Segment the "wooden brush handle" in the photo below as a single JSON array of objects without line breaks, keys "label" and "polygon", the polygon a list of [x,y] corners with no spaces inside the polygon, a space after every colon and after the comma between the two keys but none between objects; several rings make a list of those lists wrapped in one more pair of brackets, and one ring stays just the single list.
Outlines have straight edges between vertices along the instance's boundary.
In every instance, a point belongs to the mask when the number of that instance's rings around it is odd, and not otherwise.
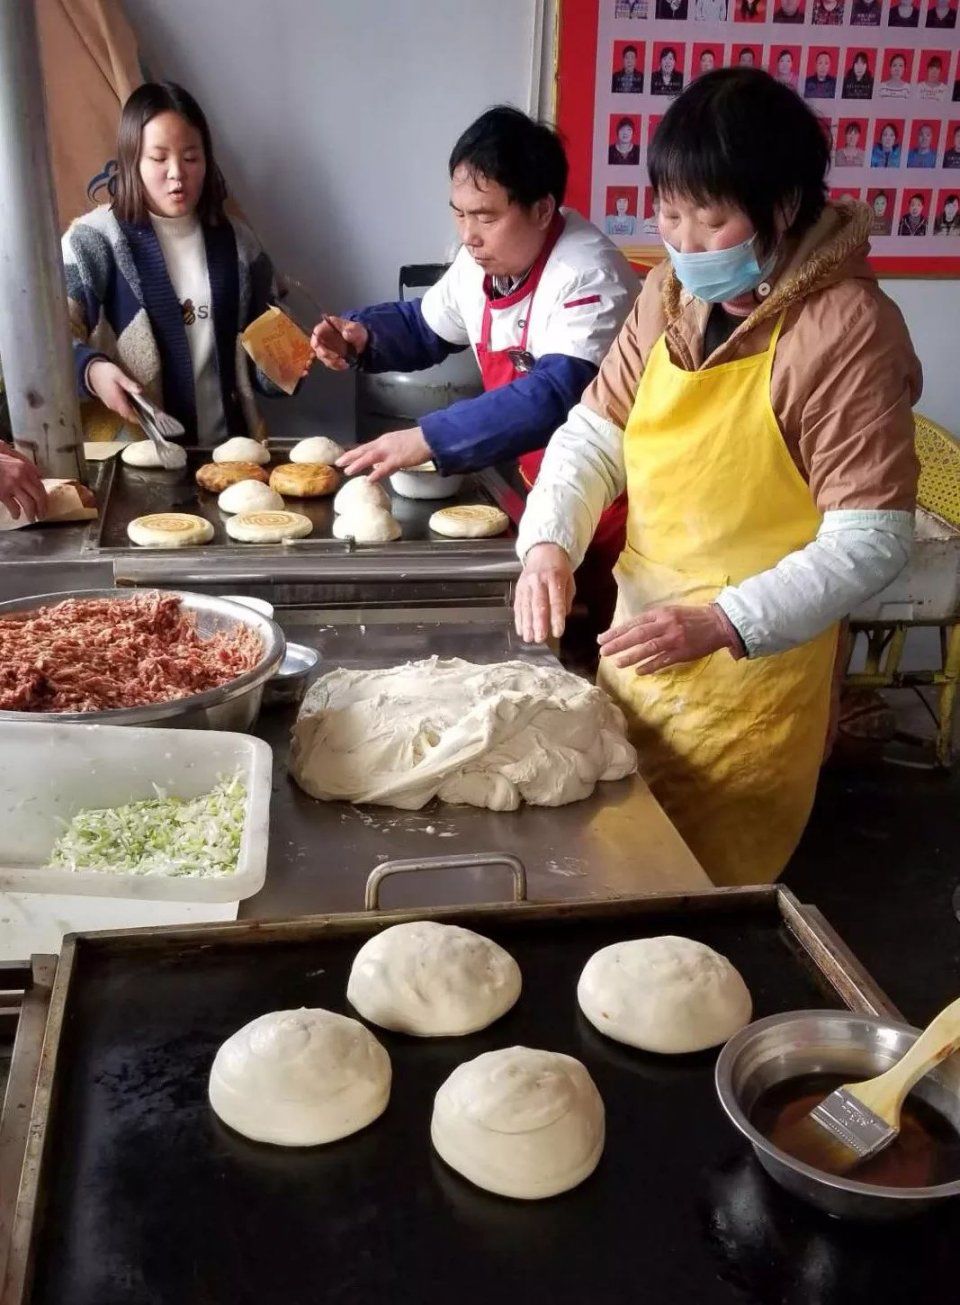
[{"label": "wooden brush handle", "polygon": [[939,1013],[921,1034],[911,1048],[892,1068],[876,1078],[857,1084],[847,1085],[850,1092],[894,1128],[898,1127],[900,1110],[903,1100],[917,1081],[938,1064],[960,1048],[960,997]]}]

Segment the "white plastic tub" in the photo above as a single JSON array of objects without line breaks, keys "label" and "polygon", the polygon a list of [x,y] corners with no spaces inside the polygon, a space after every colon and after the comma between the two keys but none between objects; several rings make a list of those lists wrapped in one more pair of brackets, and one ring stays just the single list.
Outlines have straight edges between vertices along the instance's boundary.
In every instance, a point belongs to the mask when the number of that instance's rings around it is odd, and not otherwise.
[{"label": "white plastic tub", "polygon": [[[255,894],[263,885],[266,873],[273,752],[265,742],[242,734],[213,731],[24,722],[0,724],[0,891],[69,895],[88,895],[185,902],[235,902]],[[116,874],[49,867],[51,849],[69,821],[80,809],[110,807],[155,796],[154,784],[171,796],[193,798],[211,790],[221,778],[239,773],[246,789],[246,813],[236,874],[208,877]]]}]

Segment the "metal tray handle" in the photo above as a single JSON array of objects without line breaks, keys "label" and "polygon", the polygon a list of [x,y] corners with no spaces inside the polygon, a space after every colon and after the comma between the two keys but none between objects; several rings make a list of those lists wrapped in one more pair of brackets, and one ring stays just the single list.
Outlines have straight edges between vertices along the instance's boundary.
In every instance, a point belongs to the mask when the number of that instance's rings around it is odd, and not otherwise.
[{"label": "metal tray handle", "polygon": [[366,910],[373,911],[380,909],[380,888],[383,881],[390,876],[409,873],[494,866],[504,866],[510,869],[513,877],[513,902],[524,902],[527,898],[527,880],[525,868],[521,860],[512,854],[502,853],[472,853],[453,857],[442,856],[384,862],[373,869],[367,879],[364,905]]}]

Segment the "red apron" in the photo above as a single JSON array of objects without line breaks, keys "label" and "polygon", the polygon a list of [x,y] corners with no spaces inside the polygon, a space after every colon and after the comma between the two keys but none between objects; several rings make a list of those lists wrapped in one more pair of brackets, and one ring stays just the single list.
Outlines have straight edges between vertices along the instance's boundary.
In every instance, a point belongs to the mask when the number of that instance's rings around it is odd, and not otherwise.
[{"label": "red apron", "polygon": [[[627,510],[625,493],[602,513],[597,529],[577,576],[577,595],[589,606],[599,629],[606,629],[612,619],[616,595],[613,569],[625,545]],[[563,230],[563,218],[558,215],[551,227],[543,247],[527,278],[514,294],[496,301],[498,308],[510,307],[529,296],[519,344],[499,351],[490,348],[492,309],[486,283],[480,340],[475,348],[485,392],[511,383],[525,373],[517,367],[514,359],[517,353],[526,351],[533,301],[547,260]],[[518,460],[521,477],[528,490],[532,488],[544,457],[545,448],[522,454]]]}]

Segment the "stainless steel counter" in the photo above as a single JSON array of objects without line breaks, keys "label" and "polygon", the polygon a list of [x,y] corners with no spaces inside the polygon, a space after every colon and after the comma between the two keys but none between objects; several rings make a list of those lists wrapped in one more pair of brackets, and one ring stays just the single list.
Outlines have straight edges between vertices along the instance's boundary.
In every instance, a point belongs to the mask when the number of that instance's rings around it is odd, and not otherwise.
[{"label": "stainless steel counter", "polygon": [[[264,710],[257,732],[274,748],[275,761],[270,854],[266,886],[258,895],[241,904],[240,918],[267,918],[362,909],[367,873],[385,860],[460,856],[466,853],[508,853],[521,858],[527,870],[530,898],[541,900],[707,889],[710,881],[639,777],[600,785],[591,799],[559,808],[524,807],[510,814],[434,803],[419,812],[317,801],[304,794],[287,775],[288,741],[295,713],[288,708]],[[384,666],[428,656],[465,656],[480,663],[529,656],[545,664],[554,660],[547,649],[525,649],[501,614],[467,623],[377,621],[332,625],[302,621],[297,614],[280,615],[288,638],[314,646],[322,653],[318,673],[339,666]],[[391,880],[384,888],[384,907],[505,900],[511,891],[509,870],[473,869],[467,871],[429,872]]]}]

